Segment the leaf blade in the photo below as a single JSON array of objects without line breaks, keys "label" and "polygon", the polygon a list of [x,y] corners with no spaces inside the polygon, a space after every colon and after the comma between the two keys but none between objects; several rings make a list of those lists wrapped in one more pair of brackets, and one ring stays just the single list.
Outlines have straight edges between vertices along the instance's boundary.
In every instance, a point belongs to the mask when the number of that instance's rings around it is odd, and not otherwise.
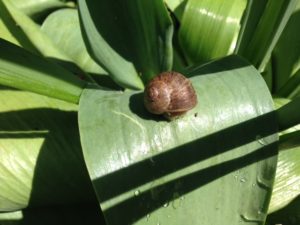
[{"label": "leaf blade", "polygon": [[141,79],[145,82],[161,71],[168,70],[171,68],[172,58],[172,52],[171,41],[173,30],[173,26],[162,1],[118,1],[118,3],[113,3],[107,0],[95,3],[95,2],[83,0],[79,2],[79,9],[88,48],[92,57],[109,72],[113,79],[121,86],[136,89],[143,89],[143,85]]},{"label": "leaf blade", "polygon": [[82,90],[86,83],[85,81],[79,79],[68,71],[44,59],[8,42],[4,40],[0,39],[0,84],[11,87],[22,89],[49,96],[74,103],[78,103]]},{"label": "leaf blade", "polygon": [[205,1],[189,0],[186,5],[179,34],[179,39],[184,52],[190,63],[199,63],[208,61],[220,57],[228,55],[234,52],[236,45],[240,28],[240,22],[242,18],[243,12],[246,6],[246,1],[240,1],[240,0],[228,2],[220,0],[216,1],[205,0]]},{"label": "leaf blade", "polygon": [[[267,203],[271,193],[271,186],[275,174],[276,160],[276,124],[274,114],[268,114],[272,109],[272,102],[266,86],[261,77],[253,68],[233,57],[193,69],[189,75],[203,75],[191,78],[199,98],[199,105],[183,118],[172,122],[166,122],[150,115],[144,110],[142,93],[130,93],[110,92],[93,89],[86,89],[81,98],[79,112],[79,122],[80,134],[86,163],[100,204],[108,224],[146,224],[151,223],[182,224],[188,219],[191,224],[224,224],[224,219],[228,220],[228,224],[247,224],[250,217],[257,224],[263,224],[266,215]],[[262,115],[259,123],[267,123],[269,131],[258,129],[255,116]],[[266,144],[266,149],[260,153],[261,144],[256,138],[261,134]],[[231,125],[245,121],[241,129],[231,130]],[[91,117],[88,107],[95,107],[94,111],[102,112]],[[240,114],[233,116],[231,108],[234,104],[237,112],[241,109]],[[239,87],[247,86],[241,94],[240,88],[234,88],[235,84]],[[220,195],[216,195],[222,186],[224,192]],[[247,157],[254,157],[250,166]],[[232,147],[232,139],[236,150],[229,151]],[[209,196],[207,201],[203,201],[203,196]],[[225,202],[230,202],[230,207],[224,206]],[[237,159],[235,168],[230,166]],[[233,68],[229,69],[231,63],[235,63]],[[251,152],[252,147],[258,151]],[[231,118],[221,118],[226,115]],[[223,205],[222,210],[216,210]],[[257,214],[259,206],[261,211]],[[235,104],[240,101],[240,106]],[[238,138],[232,137],[238,134]],[[217,88],[218,92],[212,91]]]},{"label": "leaf blade", "polygon": [[0,111],[0,150],[1,154],[0,163],[0,211],[10,211],[23,209],[29,206],[38,208],[44,206],[55,205],[72,204],[82,202],[94,202],[94,195],[85,166],[80,146],[78,128],[76,123],[78,106],[77,105],[53,99],[36,94],[22,91],[9,89],[1,87],[0,92],[0,100],[1,104]]}]

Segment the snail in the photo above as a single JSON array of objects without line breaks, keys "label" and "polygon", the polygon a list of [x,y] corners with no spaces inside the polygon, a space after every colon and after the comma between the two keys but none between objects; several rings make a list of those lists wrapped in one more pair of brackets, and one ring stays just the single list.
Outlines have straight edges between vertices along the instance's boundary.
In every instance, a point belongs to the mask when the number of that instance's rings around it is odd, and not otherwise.
[{"label": "snail", "polygon": [[151,113],[160,115],[164,115],[167,119],[171,120],[186,113],[189,110],[195,107],[197,103],[197,96],[195,91],[190,80],[181,74],[177,72],[170,71],[168,72],[164,72],[160,74],[155,77],[146,85],[144,93],[144,103],[147,110]]}]

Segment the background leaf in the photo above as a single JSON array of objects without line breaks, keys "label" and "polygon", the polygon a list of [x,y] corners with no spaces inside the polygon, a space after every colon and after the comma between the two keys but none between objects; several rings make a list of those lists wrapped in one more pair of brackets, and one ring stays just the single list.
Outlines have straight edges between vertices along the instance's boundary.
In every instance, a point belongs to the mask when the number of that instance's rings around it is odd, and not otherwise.
[{"label": "background leaf", "polygon": [[183,16],[179,34],[179,40],[186,57],[190,63],[199,63],[231,54],[235,49],[240,29],[240,25],[244,10],[248,1],[242,0],[227,1],[221,0],[207,0],[203,1],[195,0],[189,0],[186,5]]},{"label": "background leaf", "polygon": [[[68,57],[56,47],[48,37],[40,31],[40,27],[35,23],[26,15],[20,10],[11,2],[6,0],[2,0],[1,7],[6,8],[6,13],[10,15],[13,19],[15,22],[15,26],[20,27],[15,29],[21,29],[24,35],[20,37],[16,37],[17,39],[20,38],[22,39],[27,38],[36,49],[39,52],[43,55],[49,57],[58,58],[64,60],[68,60]],[[13,27],[9,29],[14,29]]]},{"label": "background leaf", "polygon": [[19,27],[9,11],[2,1],[0,1],[0,19],[1,17],[0,24],[0,38],[4,39],[15,44],[23,47],[28,50],[37,54],[38,54],[38,52],[34,45],[32,43],[22,29]]},{"label": "background leaf", "polygon": [[[244,42],[247,46],[244,51],[239,51],[239,53],[250,61],[259,71],[263,71],[270,58],[272,52],[283,30],[295,7],[298,0],[279,0],[277,1],[269,0],[266,5],[263,13],[260,18],[259,22],[256,27],[254,33],[246,33],[251,36],[251,41],[247,37],[248,43]],[[262,9],[261,5],[264,6],[265,2],[261,3],[257,1],[253,2],[253,6],[248,10]],[[259,3],[259,6],[254,5]],[[257,20],[254,20],[255,24]]]},{"label": "background leaf", "polygon": [[247,2],[247,6],[244,13],[240,31],[239,38],[237,45],[236,50],[239,54],[243,54],[245,51],[245,49],[251,40],[252,37],[256,30],[260,20],[265,10],[267,4],[269,0],[248,0]]},{"label": "background leaf", "polygon": [[300,66],[300,40],[298,32],[298,26],[300,22],[300,2],[299,0],[297,6],[282,34],[272,54],[272,59],[274,71],[274,78],[276,82],[274,85],[274,92],[278,95],[285,97],[295,97],[299,94]]},{"label": "background leaf", "polygon": [[284,208],[269,215],[266,222],[266,225],[282,224],[283,225],[298,225],[300,222],[299,209],[300,211],[300,198],[298,197],[291,202],[285,207]]},{"label": "background leaf", "polygon": [[27,15],[34,19],[39,19],[43,17],[52,11],[59,8],[66,7],[71,5],[73,5],[62,0],[11,0],[14,4],[15,5]]},{"label": "background leaf", "polygon": [[141,79],[145,82],[160,72],[171,69],[172,63],[172,43],[173,25],[164,4],[161,0],[154,1],[150,0],[143,1],[135,0],[131,1],[127,0],[120,0],[112,2],[109,0],[95,1],[82,0],[78,2],[83,31],[86,38],[85,40],[91,55],[112,77],[120,86],[135,89],[142,89],[143,85]]},{"label": "background leaf", "polygon": [[87,51],[81,34],[79,20],[78,11],[75,9],[61,9],[63,10],[58,10],[48,16],[41,26],[41,30],[50,38],[57,47],[69,57],[84,71],[95,74],[100,75],[107,74],[97,63],[92,60]]},{"label": "background leaf", "polygon": [[60,99],[74,103],[77,103],[83,88],[87,83],[79,79],[68,71],[45,59],[29,52],[4,40],[0,39],[0,84],[12,87],[30,91],[41,94]]},{"label": "background leaf", "polygon": [[80,100],[79,113],[79,126],[85,161],[102,209],[108,224],[184,224],[188,218],[190,224],[212,225],[237,224],[264,224],[275,174],[277,147],[277,131],[272,99],[262,78],[253,67],[236,57],[230,57],[225,59],[194,68],[188,75],[193,76],[191,80],[197,92],[199,104],[182,118],[168,122],[157,116],[150,115],[143,106],[143,94],[139,92],[109,92],[92,87],[85,89]]},{"label": "background leaf", "polygon": [[94,202],[94,195],[83,159],[80,144],[77,123],[77,106],[75,105],[52,99],[32,93],[7,89],[0,89],[0,96],[0,196],[0,211],[8,211],[22,209],[28,206],[43,206],[67,204],[72,204],[80,202]]},{"label": "background leaf", "polygon": [[182,16],[187,2],[189,1],[187,0],[165,0],[165,2],[170,10],[171,10],[179,21],[183,20],[182,19]]},{"label": "background leaf", "polygon": [[[300,132],[300,125],[298,125],[281,132],[280,138],[279,153],[275,180],[274,187],[270,204],[269,209],[269,213],[272,213],[286,206],[299,196],[300,192],[300,147],[299,149],[300,140],[299,136]],[[276,108],[279,108],[291,102],[287,99],[279,98],[274,99]]]}]

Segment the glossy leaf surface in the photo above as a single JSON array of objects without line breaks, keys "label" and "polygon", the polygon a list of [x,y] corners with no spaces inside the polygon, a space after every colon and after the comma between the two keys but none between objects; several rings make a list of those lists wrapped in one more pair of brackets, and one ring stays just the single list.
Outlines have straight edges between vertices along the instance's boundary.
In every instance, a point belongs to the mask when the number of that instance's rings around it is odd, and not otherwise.
[{"label": "glossy leaf surface", "polygon": [[79,107],[79,126],[85,161],[102,209],[108,224],[185,224],[188,218],[189,224],[211,225],[238,224],[264,224],[275,174],[277,147],[276,119],[273,113],[273,102],[264,81],[254,68],[238,58],[231,57],[197,67],[188,73],[197,92],[199,104],[182,118],[169,122],[158,116],[150,115],[143,105],[143,92],[113,92],[101,90],[94,86],[84,90]]},{"label": "glossy leaf surface", "polygon": [[186,5],[182,20],[179,36],[181,45],[186,57],[192,63],[196,63],[203,62],[231,54],[235,49],[240,29],[240,24],[247,1],[243,0],[226,1],[222,0],[207,0],[203,1],[195,0],[189,0]]}]

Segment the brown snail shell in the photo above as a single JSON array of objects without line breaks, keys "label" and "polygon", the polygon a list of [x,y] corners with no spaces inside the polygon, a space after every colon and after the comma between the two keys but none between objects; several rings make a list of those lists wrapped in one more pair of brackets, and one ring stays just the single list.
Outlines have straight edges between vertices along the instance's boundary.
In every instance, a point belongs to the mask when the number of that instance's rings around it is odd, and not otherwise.
[{"label": "brown snail shell", "polygon": [[197,96],[195,91],[190,80],[181,74],[177,72],[169,71],[171,72],[164,72],[153,78],[147,85],[144,92],[144,104],[148,111],[154,114],[163,114],[167,119],[172,119],[181,115],[185,113],[189,110],[195,107],[197,103]]}]

